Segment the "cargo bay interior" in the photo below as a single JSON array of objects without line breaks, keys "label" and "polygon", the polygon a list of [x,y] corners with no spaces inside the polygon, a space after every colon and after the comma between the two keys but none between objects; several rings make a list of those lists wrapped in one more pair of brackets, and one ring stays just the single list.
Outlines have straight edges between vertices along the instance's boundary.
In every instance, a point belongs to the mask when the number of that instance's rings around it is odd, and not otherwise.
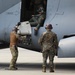
[{"label": "cargo bay interior", "polygon": [[21,15],[20,20],[21,22],[29,20],[31,17],[31,15],[32,11],[28,8],[30,8],[30,4],[31,0],[21,0]]},{"label": "cargo bay interior", "polygon": [[20,20],[21,22],[26,21],[27,21],[31,18],[34,13],[35,9],[34,11],[35,4],[33,3],[36,1],[37,2],[41,2],[42,4],[42,6],[43,4],[46,11],[46,5],[48,4],[46,4],[44,6],[44,1],[46,1],[46,3],[47,3],[47,0],[25,0],[21,0],[21,13]]}]

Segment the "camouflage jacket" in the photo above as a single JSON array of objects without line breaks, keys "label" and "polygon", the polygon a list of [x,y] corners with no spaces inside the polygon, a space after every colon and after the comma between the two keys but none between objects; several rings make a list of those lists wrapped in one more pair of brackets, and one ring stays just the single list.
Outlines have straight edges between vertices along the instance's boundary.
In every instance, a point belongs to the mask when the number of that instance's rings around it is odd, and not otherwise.
[{"label": "camouflage jacket", "polygon": [[44,22],[46,15],[45,13],[41,14],[38,14],[33,16],[29,21],[31,25],[31,26],[35,26],[39,25],[42,26]]},{"label": "camouflage jacket", "polygon": [[42,52],[46,51],[47,50],[56,50],[58,47],[58,41],[57,36],[54,32],[50,31],[51,32],[44,32],[41,37],[40,37],[38,42],[41,46],[42,48]]}]

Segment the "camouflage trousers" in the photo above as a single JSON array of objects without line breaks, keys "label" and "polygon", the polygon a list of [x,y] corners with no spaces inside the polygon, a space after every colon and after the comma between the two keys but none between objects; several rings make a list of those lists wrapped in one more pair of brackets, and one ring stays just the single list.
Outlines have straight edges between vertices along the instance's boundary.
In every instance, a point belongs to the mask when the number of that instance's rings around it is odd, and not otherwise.
[{"label": "camouflage trousers", "polygon": [[45,66],[46,68],[47,63],[47,59],[49,56],[49,66],[53,68],[54,68],[54,62],[53,64],[55,54],[53,50],[47,50],[42,53],[43,57],[43,66]]},{"label": "camouflage trousers", "polygon": [[18,51],[17,46],[12,45],[14,46],[10,47],[11,55],[12,53],[12,58],[10,64],[9,68],[10,67],[15,67],[16,65],[16,63],[18,55]]}]

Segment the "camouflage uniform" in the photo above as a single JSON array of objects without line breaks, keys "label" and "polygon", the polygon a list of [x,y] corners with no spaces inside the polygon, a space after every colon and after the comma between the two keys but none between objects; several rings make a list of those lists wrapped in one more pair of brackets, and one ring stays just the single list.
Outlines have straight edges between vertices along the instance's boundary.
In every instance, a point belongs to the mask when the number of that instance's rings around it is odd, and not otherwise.
[{"label": "camouflage uniform", "polygon": [[44,32],[40,38],[39,40],[39,44],[40,44],[42,48],[43,58],[43,67],[47,68],[46,67],[47,59],[49,56],[49,62],[50,70],[51,68],[54,69],[54,62],[53,64],[54,57],[56,53],[56,48],[57,50],[58,44],[57,36],[54,32],[50,31],[46,31],[48,32]]},{"label": "camouflage uniform", "polygon": [[18,55],[17,43],[18,37],[18,36],[15,31],[12,31],[10,34],[10,49],[12,56],[12,57],[9,68],[11,70],[18,69],[16,67],[16,63]]},{"label": "camouflage uniform", "polygon": [[43,26],[46,16],[46,14],[43,9],[39,10],[40,8],[44,8],[43,7],[39,7],[38,12],[38,14],[33,16],[29,21],[31,25],[32,26],[36,26],[34,29],[34,34],[37,35],[38,31],[41,26]]},{"label": "camouflage uniform", "polygon": [[42,14],[34,15],[29,21],[31,25],[32,26],[36,26],[36,24],[38,29],[40,24],[40,27],[44,22],[46,14],[44,13]]}]

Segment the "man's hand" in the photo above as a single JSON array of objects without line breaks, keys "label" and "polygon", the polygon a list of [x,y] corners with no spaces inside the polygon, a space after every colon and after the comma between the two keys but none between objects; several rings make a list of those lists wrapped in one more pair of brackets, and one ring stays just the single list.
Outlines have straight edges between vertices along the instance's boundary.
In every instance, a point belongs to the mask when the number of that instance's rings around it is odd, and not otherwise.
[{"label": "man's hand", "polygon": [[37,31],[39,29],[35,28],[33,29]]}]

